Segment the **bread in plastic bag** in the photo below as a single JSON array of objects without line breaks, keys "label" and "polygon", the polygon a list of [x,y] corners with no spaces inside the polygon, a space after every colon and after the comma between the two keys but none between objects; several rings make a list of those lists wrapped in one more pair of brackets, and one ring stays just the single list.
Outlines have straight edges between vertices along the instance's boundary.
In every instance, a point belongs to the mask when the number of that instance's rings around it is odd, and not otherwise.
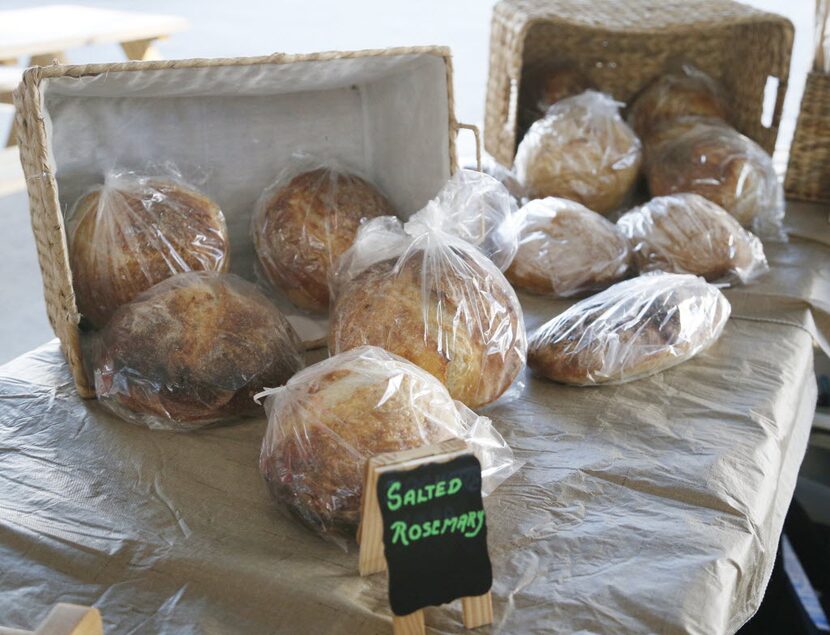
[{"label": "bread in plastic bag", "polygon": [[176,176],[148,176],[115,169],[106,175],[104,183],[91,189],[77,200],[67,218],[69,258],[78,310],[94,327],[103,327],[116,309],[159,282],[175,274],[195,270],[226,271],[229,265],[229,244],[224,216],[218,205]]},{"label": "bread in plastic bag", "polygon": [[546,115],[531,126],[519,145],[514,162],[517,177],[530,198],[560,197],[576,201],[599,213],[608,213],[620,207],[627,199],[636,182],[642,159],[641,142],[619,114],[620,103],[604,93],[590,90],[579,95],[565,99],[551,106]]},{"label": "bread in plastic bag", "polygon": [[637,134],[645,142],[653,128],[664,122],[686,116],[697,116],[717,118],[727,121],[729,114],[727,100],[721,86],[710,76],[689,64],[682,64],[679,68],[659,76],[639,93],[629,108],[628,121]]},{"label": "bread in plastic bag", "polygon": [[500,182],[507,190],[517,204],[520,204],[525,195],[524,189],[517,179],[515,174],[512,169],[508,169],[490,157],[486,156],[482,158],[481,172],[490,176]]},{"label": "bread in plastic bag", "polygon": [[640,272],[659,271],[699,275],[714,283],[749,283],[769,270],[761,241],[749,231],[741,227],[737,220],[716,204],[696,194],[682,193],[675,195],[658,197],[623,215],[616,224],[631,242],[635,262]]},{"label": "bread in plastic bag", "polygon": [[654,197],[684,192],[697,193],[718,204],[737,219],[745,227],[751,227],[755,233],[763,238],[783,239],[784,195],[770,156],[755,142],[730,127],[704,119],[687,119],[669,123],[665,131],[656,133],[662,138],[659,143],[649,145],[646,173],[650,190]]},{"label": "bread in plastic bag", "polygon": [[507,389],[525,364],[526,342],[522,310],[514,291],[501,272],[478,248],[452,234],[441,220],[440,196],[404,224],[392,216],[373,219],[362,226],[353,245],[341,258],[333,280],[334,300],[330,317],[329,349],[336,354],[363,345],[380,346],[413,362],[430,372],[445,384],[453,397],[474,408],[494,401]]},{"label": "bread in plastic bag", "polygon": [[520,121],[521,129],[521,135],[537,120],[543,117],[552,105],[566,98],[581,94],[587,90],[597,90],[595,83],[574,64],[566,61],[561,61],[553,64],[549,63],[537,64],[523,70],[522,86],[520,100],[522,104]]},{"label": "bread in plastic bag", "polygon": [[465,439],[482,464],[483,493],[489,493],[518,467],[509,448],[487,418],[478,416],[460,403],[452,399],[444,386],[430,374],[411,363],[378,347],[364,346],[337,355],[307,368],[293,377],[285,386],[264,392],[268,424],[261,451],[260,470],[275,500],[289,509],[315,531],[333,540],[354,537],[360,518],[360,505],[366,460],[377,454],[415,448],[454,438]]},{"label": "bread in plastic bag", "polygon": [[720,336],[731,311],[730,303],[717,288],[696,276],[656,272],[621,282],[598,294],[577,303],[539,328],[529,339],[528,364],[534,372],[557,382],[576,385],[615,384],[627,382],[658,373],[689,359],[712,344]]},{"label": "bread in plastic bag", "polygon": [[324,312],[329,307],[329,291],[328,280],[333,263],[350,246],[363,219],[396,214],[392,204],[372,183],[334,161],[324,161],[304,155],[296,155],[277,179],[262,195],[256,205],[252,221],[253,242],[263,273],[273,286],[282,291],[293,304],[306,310]]},{"label": "bread in plastic bag", "polygon": [[189,430],[236,417],[261,413],[252,398],[265,387],[283,384],[304,365],[301,343],[291,326],[276,306],[254,285],[232,274],[208,272],[190,272],[176,275],[156,285],[116,311],[93,345],[92,368],[97,397],[106,407],[128,421],[160,429]]},{"label": "bread in plastic bag", "polygon": [[560,198],[550,197],[531,201],[519,210],[519,249],[505,276],[515,287],[538,294],[566,297],[604,288],[622,278],[628,270],[631,258],[628,241],[612,222],[576,202]]}]

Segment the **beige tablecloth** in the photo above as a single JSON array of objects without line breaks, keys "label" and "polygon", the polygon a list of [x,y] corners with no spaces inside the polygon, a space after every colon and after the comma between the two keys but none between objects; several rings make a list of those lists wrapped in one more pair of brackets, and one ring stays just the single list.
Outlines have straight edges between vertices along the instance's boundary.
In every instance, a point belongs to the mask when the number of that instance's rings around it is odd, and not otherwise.
[{"label": "beige tablecloth", "polygon": [[[494,574],[495,624],[481,633],[606,632],[732,632],[754,613],[762,597],[808,435],[816,391],[812,367],[812,341],[807,329],[787,324],[735,319],[715,346],[686,364],[652,378],[617,387],[593,389],[568,388],[526,377],[523,397],[491,407],[490,414],[526,466],[486,501]],[[0,368],[0,624],[33,628],[55,602],[75,602],[100,607],[110,633],[334,633],[348,635],[391,632],[384,575],[358,578],[356,556],[322,541],[272,507],[256,467],[264,419],[190,435],[151,431],[118,420],[77,397],[54,341]],[[426,610],[431,633],[460,633],[458,605]]]}]

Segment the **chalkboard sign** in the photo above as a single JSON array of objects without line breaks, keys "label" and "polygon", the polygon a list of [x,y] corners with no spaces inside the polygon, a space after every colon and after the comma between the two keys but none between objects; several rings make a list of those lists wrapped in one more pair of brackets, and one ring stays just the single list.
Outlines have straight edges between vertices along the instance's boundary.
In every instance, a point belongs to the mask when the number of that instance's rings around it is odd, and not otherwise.
[{"label": "chalkboard sign", "polygon": [[479,461],[470,453],[441,463],[427,463],[411,469],[390,471],[380,474],[377,483],[377,496],[382,518],[384,551],[389,574],[389,600],[394,615],[403,616],[425,607],[447,603],[455,599],[486,594],[492,586],[492,570],[487,547],[487,528],[481,493],[481,469]]}]

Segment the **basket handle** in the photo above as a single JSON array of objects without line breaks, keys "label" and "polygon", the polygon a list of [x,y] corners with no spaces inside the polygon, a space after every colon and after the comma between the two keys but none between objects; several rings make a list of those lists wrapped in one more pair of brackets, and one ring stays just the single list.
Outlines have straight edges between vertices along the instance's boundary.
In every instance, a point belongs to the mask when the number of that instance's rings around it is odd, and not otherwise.
[{"label": "basket handle", "polygon": [[476,162],[478,171],[481,171],[482,167],[481,144],[480,132],[478,127],[472,124],[468,124],[459,122],[456,125],[456,134],[457,136],[461,129],[466,129],[472,131],[475,138]]},{"label": "basket handle", "polygon": [[825,56],[825,47],[824,43],[826,34],[827,25],[830,20],[830,0],[816,0],[816,4],[815,45],[814,70],[822,73],[827,72]]}]

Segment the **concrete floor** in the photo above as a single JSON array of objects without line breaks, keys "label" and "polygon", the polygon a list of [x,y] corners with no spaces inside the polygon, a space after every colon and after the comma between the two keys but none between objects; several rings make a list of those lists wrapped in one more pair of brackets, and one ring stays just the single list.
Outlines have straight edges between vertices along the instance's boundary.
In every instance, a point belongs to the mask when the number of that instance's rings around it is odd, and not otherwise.
[{"label": "concrete floor", "polygon": [[[264,55],[275,51],[302,52],[338,49],[354,49],[421,44],[447,44],[454,53],[456,112],[459,120],[482,125],[489,42],[491,2],[486,0],[423,0],[413,3],[376,0],[314,0],[308,3],[297,0],[214,2],[206,0],[142,0],[141,4],[128,0],[81,0],[82,4],[118,9],[177,14],[190,20],[191,29],[160,43],[158,48],[166,58]],[[29,223],[26,198],[22,193],[0,198],[0,217],[4,225],[0,237],[0,305],[0,364],[53,337],[44,310],[40,277]],[[797,31],[789,92],[779,141],[782,148],[786,148],[794,126],[804,79],[812,58],[812,3],[805,0],[749,0],[748,4],[787,15],[794,23]],[[69,61],[80,63],[121,60],[123,53],[113,44],[69,51]],[[30,7],[45,4],[28,0],[2,0],[1,9]],[[462,157],[474,154],[470,134],[460,138],[459,150]],[[4,138],[10,116],[0,112],[0,135]]]}]

